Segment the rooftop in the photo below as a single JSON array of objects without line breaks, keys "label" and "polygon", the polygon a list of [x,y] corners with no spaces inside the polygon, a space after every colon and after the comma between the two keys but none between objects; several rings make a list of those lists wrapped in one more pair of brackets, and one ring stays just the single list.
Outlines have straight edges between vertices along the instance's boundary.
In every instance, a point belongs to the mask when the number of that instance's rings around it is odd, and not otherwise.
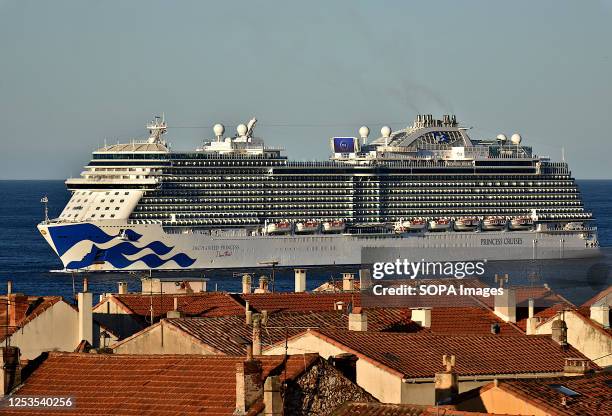
[{"label": "rooftop", "polygon": [[326,311],[334,310],[337,302],[344,302],[344,306],[347,307],[349,303],[354,307],[361,307],[361,296],[359,292],[342,292],[336,293],[318,292],[314,293],[302,292],[298,293],[292,292],[278,292],[274,293],[248,294],[243,294],[237,295],[244,301],[248,301],[252,310],[259,311],[267,310],[268,312],[293,311],[305,312]]},{"label": "rooftop", "polygon": [[605,299],[606,299],[608,304],[612,304],[612,285],[609,286],[609,287],[601,291],[581,305],[581,307],[590,307],[597,303],[599,303]]},{"label": "rooftop", "polygon": [[[416,334],[377,332],[379,333],[320,329],[307,332],[377,365],[385,367],[399,376],[406,378],[430,378],[442,370],[442,356],[451,354],[457,357],[456,370],[459,376],[550,373],[563,373],[566,358],[587,358],[571,346],[564,350],[547,335],[520,336],[482,335],[442,335],[427,333]],[[295,337],[306,335],[303,333]]]},{"label": "rooftop", "polygon": [[346,403],[333,412],[331,416],[489,416],[494,414],[489,413],[469,412],[437,407],[406,404],[370,403]]},{"label": "rooftop", "polygon": [[[612,377],[612,372],[601,372],[577,377],[564,377],[540,379],[502,380],[498,381],[497,387],[541,409],[547,414],[574,416],[587,415],[607,415],[612,414]],[[461,408],[461,401],[495,387],[493,382],[480,388],[463,393],[459,395],[457,408]]]},{"label": "rooftop", "polygon": [[[15,332],[18,329],[22,327],[59,301],[63,301],[63,298],[59,296],[29,296],[21,295],[15,306],[15,325],[11,325],[8,315],[8,295],[0,295],[0,340],[4,340],[8,336]],[[13,296],[18,295],[20,294],[13,294]]]},{"label": "rooftop", "polygon": [[[62,409],[61,414],[90,415],[111,414],[134,415],[144,414],[155,415],[232,415],[235,408],[236,364],[243,361],[244,357],[180,355],[130,355],[63,353],[52,352],[13,395],[72,397],[75,403],[74,408]],[[262,361],[264,378],[272,373],[277,374],[284,380],[292,380],[301,374],[319,358],[315,353],[288,358],[285,365],[283,356],[268,356],[256,357]],[[28,408],[27,415],[48,415],[50,411],[43,408]],[[19,415],[22,411],[3,409],[3,415]]]}]

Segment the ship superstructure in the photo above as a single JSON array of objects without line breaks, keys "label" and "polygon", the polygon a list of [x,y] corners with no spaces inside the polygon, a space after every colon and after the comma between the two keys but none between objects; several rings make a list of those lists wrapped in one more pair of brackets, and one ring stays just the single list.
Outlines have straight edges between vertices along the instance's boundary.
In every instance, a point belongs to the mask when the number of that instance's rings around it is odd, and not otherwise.
[{"label": "ship superstructure", "polygon": [[327,264],[359,264],[362,247],[398,246],[413,253],[422,252],[432,258],[449,259],[469,255],[476,259],[476,249],[493,259],[505,259],[509,254],[502,246],[511,245],[519,258],[548,258],[594,256],[597,252],[597,239],[591,213],[585,210],[578,189],[566,163],[535,155],[518,134],[474,141],[451,114],[438,120],[429,115],[419,115],[411,126],[395,131],[383,126],[381,136],[368,142],[369,128],[361,127],[358,137],[333,137],[330,141],[332,154],[329,161],[311,162],[289,161],[280,148],[269,147],[253,133],[257,120],[237,126],[235,135],[225,136],[225,128],[220,124],[213,126],[214,137],[194,151],[173,151],[164,139],[167,128],[164,118],[157,118],[148,125],[149,139],[105,146],[96,151],[80,177],[65,181],[73,195],[58,219],[41,223],[38,227],[68,269],[111,270],[251,267],[272,259],[285,267]]}]

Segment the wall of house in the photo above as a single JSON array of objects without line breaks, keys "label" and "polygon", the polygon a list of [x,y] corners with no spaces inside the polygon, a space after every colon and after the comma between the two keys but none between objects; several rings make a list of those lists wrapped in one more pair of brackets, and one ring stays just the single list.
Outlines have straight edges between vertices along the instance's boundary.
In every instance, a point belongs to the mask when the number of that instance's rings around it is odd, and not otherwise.
[{"label": "wall of house", "polygon": [[483,412],[499,414],[516,415],[548,416],[550,414],[508,393],[497,387],[493,387],[481,393],[480,396],[456,404],[457,409],[465,411]]},{"label": "wall of house", "polygon": [[[568,330],[567,331],[568,343],[581,352],[587,357],[592,360],[596,360],[596,364],[602,367],[612,365],[612,336],[602,331],[598,330],[584,321],[584,319],[578,316],[576,312],[566,311],[564,317]],[[555,319],[551,319],[536,328],[536,334],[552,334],[552,323]]]},{"label": "wall of house", "polygon": [[195,354],[210,355],[216,353],[197,340],[172,326],[163,322],[151,328],[146,329],[125,340],[118,345],[112,347],[115,353],[120,354]]},{"label": "wall of house", "polygon": [[80,341],[78,338],[78,312],[66,303],[60,301],[51,306],[38,316],[29,321],[23,328],[19,329],[10,336],[10,345],[21,348],[21,359],[33,359],[38,357],[42,352],[49,351],[74,351]]},{"label": "wall of house", "polygon": [[[384,402],[393,403],[401,403],[401,377],[396,376],[360,358],[356,364],[356,383],[379,400]],[[326,358],[340,354],[349,352],[319,338],[310,334],[304,334],[303,336],[289,340],[288,345],[288,353],[291,355],[311,352],[318,353],[321,357]],[[265,355],[283,355],[285,351],[284,343],[263,351]]]}]

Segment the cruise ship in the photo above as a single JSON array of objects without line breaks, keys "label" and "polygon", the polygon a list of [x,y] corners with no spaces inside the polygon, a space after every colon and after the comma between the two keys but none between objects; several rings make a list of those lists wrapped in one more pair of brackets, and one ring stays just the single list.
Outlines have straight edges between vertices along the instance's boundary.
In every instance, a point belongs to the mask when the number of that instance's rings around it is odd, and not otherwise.
[{"label": "cruise ship", "polygon": [[65,271],[182,270],[261,267],[262,263],[284,267],[363,264],[364,252],[373,248],[391,248],[408,259],[433,261],[562,259],[596,257],[600,252],[592,214],[585,210],[579,191],[566,162],[535,155],[517,133],[478,140],[468,137],[469,129],[460,125],[455,116],[445,115],[439,120],[428,114],[418,116],[412,125],[396,130],[383,126],[378,137],[370,139],[369,127],[362,126],[355,137],[331,137],[329,161],[290,161],[281,148],[270,147],[254,134],[257,119],[238,125],[234,134],[226,134],[223,124],[213,126],[213,136],[193,151],[174,151],[166,140],[167,124],[162,116],[148,124],[149,138],[104,146],[96,151],[80,176],[65,181],[72,196],[58,218],[41,221],[38,230],[62,261]]}]

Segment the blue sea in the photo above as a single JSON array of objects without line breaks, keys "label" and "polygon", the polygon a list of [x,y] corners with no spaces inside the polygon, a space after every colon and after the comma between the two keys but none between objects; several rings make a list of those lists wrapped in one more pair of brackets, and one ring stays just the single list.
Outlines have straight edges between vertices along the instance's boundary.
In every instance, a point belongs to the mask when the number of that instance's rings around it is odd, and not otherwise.
[{"label": "blue sea", "polygon": [[[42,220],[44,213],[40,200],[43,195],[48,195],[50,217],[57,217],[71,196],[62,181],[0,181],[0,294],[5,290],[7,280],[13,281],[15,291],[39,295],[59,295],[72,299],[74,291],[80,289],[82,276],[53,272],[62,268],[61,263],[36,229],[36,224]],[[596,216],[600,243],[603,247],[612,248],[612,180],[583,180],[578,182],[585,205]],[[597,291],[610,284],[610,261],[595,265],[596,277],[578,278],[555,279],[554,275],[545,281],[576,303],[581,303]],[[121,280],[127,281],[131,290],[138,290],[140,276],[122,273],[112,274],[97,274],[88,275],[91,290],[95,293],[116,292],[117,282]],[[184,273],[180,278],[209,278],[209,290],[220,290],[239,291],[241,278],[232,272],[209,271],[204,277],[200,272]],[[328,280],[340,278],[342,270],[337,268],[321,268],[308,271],[308,289],[313,288]],[[292,290],[294,282],[291,270],[276,270],[276,290]],[[255,274],[270,274],[270,270],[260,270]],[[585,268],[580,264],[575,264],[576,269]]]}]

